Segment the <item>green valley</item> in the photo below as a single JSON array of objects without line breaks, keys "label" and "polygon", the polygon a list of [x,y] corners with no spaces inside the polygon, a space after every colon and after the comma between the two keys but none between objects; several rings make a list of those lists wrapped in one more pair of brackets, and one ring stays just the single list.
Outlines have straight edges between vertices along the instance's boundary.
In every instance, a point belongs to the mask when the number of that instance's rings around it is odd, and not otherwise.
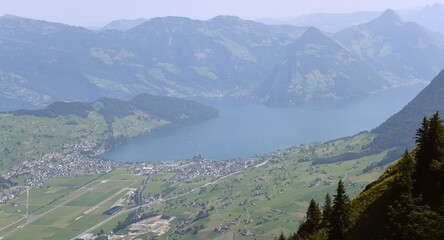
[{"label": "green valley", "polygon": [[[185,166],[202,160],[196,159],[178,164],[177,170],[170,173],[160,169],[172,169],[160,163],[154,166],[148,163],[124,165],[104,175],[86,175],[71,183],[73,177],[58,177],[49,181],[39,188],[32,189],[28,195],[24,193],[18,198],[1,207],[2,218],[14,218],[18,222],[2,230],[2,235],[20,225],[25,224],[10,236],[14,239],[24,239],[35,231],[41,223],[45,223],[45,228],[39,228],[41,238],[57,239],[61,236],[75,237],[81,232],[88,230],[97,233],[101,230],[109,232],[132,211],[142,207],[146,213],[169,216],[167,232],[160,239],[173,238],[189,239],[220,238],[230,238],[233,234],[242,236],[246,239],[260,238],[271,239],[281,231],[290,232],[298,225],[298,220],[302,218],[309,198],[322,199],[324,191],[332,191],[338,179],[346,180],[350,192],[356,195],[370,182],[385,171],[383,166],[363,174],[363,168],[382,159],[386,152],[345,162],[319,165],[315,165],[305,160],[314,156],[336,155],[351,149],[359,150],[363,144],[371,142],[375,135],[365,133],[349,139],[344,139],[322,144],[311,144],[280,151],[253,160],[256,164],[242,171],[233,170],[228,174],[217,176],[205,175],[193,177],[193,172],[187,172]],[[144,177],[130,173],[149,173],[149,179],[143,193],[144,204],[137,206],[128,194],[130,190],[135,191],[140,185]],[[128,209],[109,217],[100,214],[113,205],[125,205]],[[28,223],[23,219],[28,203],[30,211]],[[58,219],[57,214],[63,214],[63,209],[69,210],[71,214]],[[206,166],[211,169],[225,163],[210,163]],[[111,182],[113,188],[99,186]],[[54,207],[60,205],[60,210],[51,211]],[[59,220],[50,224],[55,217]],[[154,198],[157,193],[161,197]],[[90,230],[91,225],[97,227]],[[111,221],[105,222],[108,217]],[[150,235],[155,233],[144,233]]]}]

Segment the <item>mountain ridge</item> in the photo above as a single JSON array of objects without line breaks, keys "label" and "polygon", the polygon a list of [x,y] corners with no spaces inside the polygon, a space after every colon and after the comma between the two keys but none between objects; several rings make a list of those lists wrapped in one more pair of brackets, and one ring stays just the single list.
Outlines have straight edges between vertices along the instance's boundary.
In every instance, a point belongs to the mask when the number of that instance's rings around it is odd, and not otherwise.
[{"label": "mountain ridge", "polygon": [[380,135],[375,139],[374,146],[381,145],[388,147],[396,147],[411,148],[416,144],[414,143],[415,129],[419,129],[421,121],[424,116],[430,116],[437,111],[444,113],[444,95],[442,94],[444,91],[444,68],[421,92],[400,111],[392,116],[379,126],[372,130],[372,132]]},{"label": "mountain ridge", "polygon": [[[142,111],[154,117],[168,120],[172,122],[181,123],[199,120],[204,120],[217,117],[219,113],[217,109],[193,101],[162,96],[156,96],[148,94],[140,94],[128,101],[124,101],[112,98],[101,98],[91,103],[75,102],[56,102],[43,109],[35,110],[18,110],[9,113],[17,116],[30,115],[40,117],[46,117],[53,118],[72,115],[85,118],[92,111],[96,111],[104,116],[108,121],[112,122],[114,117],[122,118],[130,115],[135,111]],[[202,114],[198,114],[199,111],[207,113]]]},{"label": "mountain ridge", "polygon": [[438,74],[440,69],[444,68],[444,49],[432,34],[427,30],[415,23],[411,22],[403,22],[393,10],[388,10],[377,18],[369,22],[365,23],[342,30],[334,34],[333,38],[366,62],[383,77],[390,81],[392,85],[405,85],[420,81],[424,82],[432,78]]},{"label": "mountain ridge", "polygon": [[[231,16],[221,16],[204,21],[175,17],[150,19],[124,32],[112,30],[94,32],[84,28],[29,19],[0,18],[0,83],[0,109],[9,110],[26,107],[41,107],[56,101],[91,101],[104,97],[127,99],[141,93],[170,96],[240,96],[266,99],[271,95],[288,95],[285,90],[293,76],[289,72],[293,71],[295,64],[281,64],[291,58],[293,44],[308,28],[287,26],[271,26]],[[347,87],[347,93],[338,93],[340,88],[316,91],[313,86],[319,83],[319,73],[313,79],[304,77],[303,91],[296,91],[285,97],[291,100],[276,100],[281,103],[323,100],[327,95],[331,98],[345,98],[383,89],[386,85],[375,72],[391,81],[391,85],[401,85],[423,80],[435,73],[444,58],[444,52],[428,38],[423,37],[424,30],[418,26],[412,32],[415,43],[422,43],[422,48],[416,49],[421,58],[411,64],[410,44],[397,50],[393,40],[381,40],[373,47],[362,46],[363,50],[346,44],[362,37],[358,34],[351,34],[341,43],[350,53],[341,50],[346,59],[339,56],[337,60],[318,58],[319,62],[330,62],[322,74],[343,75],[342,79],[354,78],[343,82],[342,87]],[[359,74],[350,66],[339,72],[334,69],[336,63],[344,66],[356,58],[349,53],[359,56]],[[383,53],[384,64],[379,64],[378,56],[362,54],[366,49]],[[305,40],[317,44],[322,44],[315,33],[310,37],[310,28]],[[306,71],[314,71],[316,67],[305,64]],[[330,43],[329,36],[322,35],[322,39]],[[414,64],[421,70],[412,70]],[[269,88],[276,93],[266,93]],[[437,64],[426,67],[432,61]],[[369,70],[365,65],[373,67]],[[331,77],[323,79],[330,81]]]},{"label": "mountain ridge", "polygon": [[287,48],[289,53],[286,59],[275,70],[268,81],[272,83],[265,84],[263,88],[266,92],[267,98],[266,104],[273,106],[297,104],[315,99],[345,99],[365,95],[371,92],[388,87],[388,83],[383,79],[367,65],[333,40],[314,27],[310,27],[307,31],[291,44]]}]

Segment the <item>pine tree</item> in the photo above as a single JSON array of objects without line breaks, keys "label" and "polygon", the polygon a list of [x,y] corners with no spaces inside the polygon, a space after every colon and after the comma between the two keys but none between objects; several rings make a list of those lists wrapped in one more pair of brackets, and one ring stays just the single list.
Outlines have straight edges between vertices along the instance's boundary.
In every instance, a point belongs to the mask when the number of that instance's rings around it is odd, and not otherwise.
[{"label": "pine tree", "polygon": [[304,239],[309,237],[315,233],[316,231],[320,229],[321,216],[321,212],[318,203],[316,203],[316,201],[312,199],[307,210],[307,219],[300,225],[296,235],[298,239]]},{"label": "pine tree", "polygon": [[394,202],[388,206],[386,230],[384,234],[384,239],[442,239],[444,234],[444,219],[440,213],[433,210],[434,205],[438,206],[444,202],[439,199],[443,197],[443,180],[444,170],[441,172],[439,164],[444,164],[444,128],[437,112],[430,119],[424,118],[421,127],[417,132],[417,137],[416,141],[418,145],[415,156],[417,163],[407,151],[399,162],[399,173],[397,174],[395,183],[397,187],[394,196],[398,196]]},{"label": "pine tree", "polygon": [[400,200],[395,201],[394,204],[388,206],[387,221],[385,239],[401,239],[405,240],[428,239],[442,239],[444,233],[442,228],[443,227],[439,221],[443,219],[436,212],[432,211],[428,205],[417,205],[418,199],[414,199],[411,194],[403,194],[400,198]]},{"label": "pine tree", "polygon": [[406,150],[403,156],[399,162],[399,172],[396,177],[395,193],[394,194],[395,198],[396,198],[392,204],[388,206],[387,217],[387,225],[386,223],[385,228],[384,239],[403,239],[408,240],[412,234],[408,225],[410,221],[407,217],[412,211],[415,205],[412,195],[412,190],[413,186],[412,175],[414,167],[413,159]]},{"label": "pine tree", "polygon": [[322,215],[322,225],[323,227],[327,227],[330,226],[333,208],[332,210],[332,202],[331,197],[329,193],[327,193],[325,197],[325,200]]},{"label": "pine tree", "polygon": [[319,229],[320,225],[321,217],[321,212],[319,206],[319,205],[313,198],[310,202],[309,209],[308,207],[307,214],[307,220],[306,222],[309,227],[309,229],[312,233]]},{"label": "pine tree", "polygon": [[398,192],[394,196],[412,195],[413,184],[414,182],[412,177],[413,173],[415,170],[415,162],[412,155],[410,155],[407,149],[398,164],[399,166],[399,174],[398,172],[396,183],[398,187]]},{"label": "pine tree", "polygon": [[286,240],[286,238],[283,232],[281,231],[280,235],[279,236],[278,240]]},{"label": "pine tree", "polygon": [[416,181],[413,190],[416,196],[421,195],[424,203],[435,205],[440,201],[444,193],[444,126],[442,125],[443,121],[439,118],[439,114],[437,111],[430,119],[424,118],[420,129],[418,129],[416,141],[418,145],[416,156],[417,163],[414,178]]},{"label": "pine tree", "polygon": [[337,193],[334,197],[333,205],[332,210],[331,224],[329,234],[329,239],[334,240],[340,240],[345,239],[345,234],[347,229],[350,224],[350,212],[348,204],[349,198],[346,192],[345,187],[341,179],[337,188]]}]

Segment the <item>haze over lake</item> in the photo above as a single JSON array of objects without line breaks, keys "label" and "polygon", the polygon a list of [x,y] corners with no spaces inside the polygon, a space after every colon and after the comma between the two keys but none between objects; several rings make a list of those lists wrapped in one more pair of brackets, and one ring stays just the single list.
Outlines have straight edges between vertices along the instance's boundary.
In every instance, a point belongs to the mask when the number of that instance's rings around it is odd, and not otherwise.
[{"label": "haze over lake", "polygon": [[190,98],[192,100],[215,107],[220,111],[220,117],[204,122],[186,126],[165,128],[146,135],[138,137],[103,155],[106,158],[119,161],[130,162],[169,161],[186,159],[201,154],[207,158],[216,159],[225,159],[246,157],[266,153],[296,145],[320,141],[326,141],[356,134],[361,131],[370,130],[380,124],[393,114],[397,112],[418,94],[426,86],[420,84],[412,86],[396,88],[372,94],[364,98],[320,104],[306,104],[289,107],[277,108],[270,108],[248,99],[206,98]]}]

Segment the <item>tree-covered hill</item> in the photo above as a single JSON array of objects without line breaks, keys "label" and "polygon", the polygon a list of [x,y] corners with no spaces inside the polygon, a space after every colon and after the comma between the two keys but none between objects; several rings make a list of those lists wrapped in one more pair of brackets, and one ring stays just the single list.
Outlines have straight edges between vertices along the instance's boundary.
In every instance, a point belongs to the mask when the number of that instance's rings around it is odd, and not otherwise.
[{"label": "tree-covered hill", "polygon": [[122,118],[133,114],[134,112],[139,111],[156,118],[170,121],[177,124],[187,122],[210,119],[218,116],[218,110],[214,108],[192,101],[177,98],[161,96],[156,96],[148,94],[140,94],[129,101],[125,101],[109,98],[102,98],[92,103],[70,102],[57,102],[50,105],[47,108],[39,110],[18,110],[11,113],[18,116],[25,115],[54,118],[61,116],[67,116],[72,115],[84,118],[87,117],[90,112],[95,111],[102,115],[108,122],[112,122],[114,118]]},{"label": "tree-covered hill", "polygon": [[328,207],[331,202],[327,200],[324,205],[323,214],[313,214],[320,209],[315,201],[307,211],[307,220],[300,227],[297,233],[291,239],[386,239],[427,239],[436,240],[444,238],[444,125],[437,112],[431,118],[424,118],[416,136],[417,148],[410,153],[406,152],[402,158],[395,164],[389,167],[383,175],[366,187],[364,191],[351,201],[344,197],[344,188],[340,181],[331,209]]}]

